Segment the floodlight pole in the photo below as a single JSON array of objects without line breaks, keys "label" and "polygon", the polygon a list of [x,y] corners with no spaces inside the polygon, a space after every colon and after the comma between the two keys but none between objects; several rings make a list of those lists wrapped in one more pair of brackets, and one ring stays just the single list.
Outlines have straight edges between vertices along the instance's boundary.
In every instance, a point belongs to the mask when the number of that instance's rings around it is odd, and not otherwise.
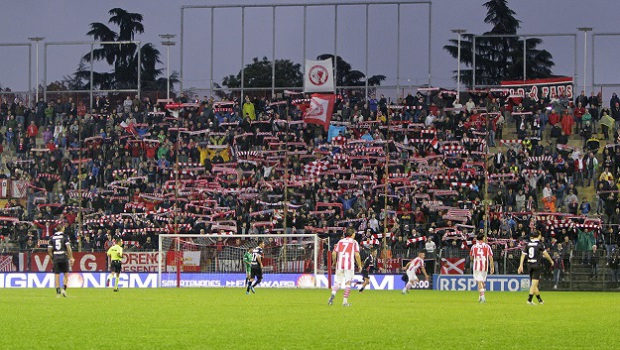
[{"label": "floodlight pole", "polygon": [[452,29],[451,32],[457,34],[457,79],[456,100],[460,102],[460,80],[461,76],[460,72],[461,50],[461,35],[467,31],[463,29]]},{"label": "floodlight pole", "polygon": [[167,93],[166,97],[168,101],[170,98],[170,46],[174,46],[176,42],[169,40],[172,39],[177,35],[171,34],[160,34],[162,35],[158,35],[163,39],[167,40],[162,42],[162,45],[166,46],[167,56],[166,68],[167,92]]},{"label": "floodlight pole", "polygon": [[588,32],[592,31],[593,27],[579,27],[578,30],[584,33],[584,46],[583,67],[583,90],[585,93],[586,89],[586,76],[587,56],[587,36]]},{"label": "floodlight pole", "polygon": [[29,37],[28,39],[36,43],[35,57],[36,57],[35,61],[36,66],[35,73],[35,79],[36,83],[35,84],[35,106],[37,102],[38,104],[39,96],[39,91],[38,87],[39,83],[39,42],[45,39],[44,37]]}]

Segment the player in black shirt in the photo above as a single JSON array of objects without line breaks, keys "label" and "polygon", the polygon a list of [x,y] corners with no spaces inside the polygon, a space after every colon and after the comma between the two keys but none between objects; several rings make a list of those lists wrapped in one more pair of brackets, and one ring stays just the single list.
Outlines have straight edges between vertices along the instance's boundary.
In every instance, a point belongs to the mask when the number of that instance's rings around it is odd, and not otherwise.
[{"label": "player in black shirt", "polygon": [[249,294],[249,290],[253,292],[251,293],[255,293],[254,288],[261,282],[263,277],[262,272],[263,263],[262,262],[264,245],[265,245],[263,241],[260,241],[257,247],[253,250],[252,255],[251,267],[250,278],[250,283],[248,283],[246,290],[246,294]]},{"label": "player in black shirt", "polygon": [[[68,236],[63,231],[63,227],[50,238],[48,246],[48,253],[53,262],[53,271],[55,275],[55,285],[58,298],[61,294],[65,297],[67,296],[66,292],[68,279],[69,266],[73,264],[74,261],[73,254]],[[64,273],[63,280],[63,290],[60,289],[60,273]]]},{"label": "player in black shirt", "polygon": [[364,261],[362,269],[363,284],[359,290],[360,294],[364,291],[365,287],[369,285],[369,275],[372,270],[373,273],[376,269],[376,256],[377,252],[376,248],[372,248],[369,254]]},{"label": "player in black shirt", "polygon": [[553,260],[546,250],[544,243],[540,241],[541,234],[538,230],[531,233],[530,240],[523,248],[518,271],[519,274],[523,273],[523,263],[527,258],[528,267],[530,278],[530,290],[528,300],[528,305],[535,305],[532,301],[534,295],[536,295],[537,299],[540,304],[543,304],[543,300],[540,296],[539,283],[542,266],[542,257],[546,258],[550,263],[552,268],[554,264]]}]

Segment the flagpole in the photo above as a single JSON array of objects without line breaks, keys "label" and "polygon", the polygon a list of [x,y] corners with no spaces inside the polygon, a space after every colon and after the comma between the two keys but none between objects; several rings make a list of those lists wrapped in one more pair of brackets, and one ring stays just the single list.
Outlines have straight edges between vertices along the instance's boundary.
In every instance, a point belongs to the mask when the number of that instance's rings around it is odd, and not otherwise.
[{"label": "flagpole", "polygon": [[490,123],[490,115],[487,110],[486,119],[486,125],[487,141],[485,147],[486,151],[485,154],[484,167],[485,173],[484,180],[485,178],[484,187],[484,234],[484,242],[487,242],[488,231],[489,221],[489,195],[488,191],[489,181],[488,165],[490,150],[489,144],[491,143],[490,137],[491,135],[489,131]]},{"label": "flagpole", "polygon": [[[284,210],[283,215],[283,229],[284,229],[283,233],[286,234],[287,228],[287,215],[288,207],[287,203],[288,199],[288,178],[289,174],[288,169],[289,166],[288,161],[288,123],[287,126],[287,133],[284,134],[285,143],[284,156],[284,172],[285,170],[284,179],[284,184],[283,207]],[[287,236],[284,236],[283,241],[283,246],[286,247],[287,241]],[[285,262],[286,260],[286,249],[283,249],[283,256]],[[286,109],[287,116],[288,114],[288,106]]]},{"label": "flagpole", "polygon": [[[83,148],[81,136],[82,134],[81,126],[82,128],[82,117],[78,114],[77,118],[78,122],[78,145],[79,149],[78,166],[78,199],[79,203],[78,222],[78,232],[77,237],[78,247],[78,251],[82,253],[82,211],[83,204],[82,189],[82,181],[81,177],[82,173],[82,156],[83,158],[82,149]],[[38,86],[37,89],[38,92]]]},{"label": "flagpole", "polygon": [[386,254],[388,249],[387,241],[388,225],[388,196],[389,174],[389,164],[390,160],[389,145],[389,141],[391,137],[390,132],[390,122],[389,118],[390,114],[389,111],[386,116],[387,128],[386,152],[384,176],[385,181],[384,198],[384,231],[383,244],[384,254]]}]

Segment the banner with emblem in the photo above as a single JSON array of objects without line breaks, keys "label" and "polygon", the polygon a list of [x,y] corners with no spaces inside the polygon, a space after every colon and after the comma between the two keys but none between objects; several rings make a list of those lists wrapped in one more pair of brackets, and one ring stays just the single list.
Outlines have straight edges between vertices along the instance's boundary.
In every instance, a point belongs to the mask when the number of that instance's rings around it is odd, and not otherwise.
[{"label": "banner with emblem", "polygon": [[336,95],[330,94],[314,94],[311,96],[310,107],[304,112],[304,121],[305,123],[322,125],[326,132],[329,128],[335,101]]},{"label": "banner with emblem", "polygon": [[1,198],[5,198],[10,197],[11,193],[10,188],[10,180],[6,179],[1,179],[0,182],[0,196]]},{"label": "banner with emblem", "polygon": [[305,63],[304,84],[304,92],[334,92],[334,85],[333,64],[331,59],[318,61],[306,59]]}]

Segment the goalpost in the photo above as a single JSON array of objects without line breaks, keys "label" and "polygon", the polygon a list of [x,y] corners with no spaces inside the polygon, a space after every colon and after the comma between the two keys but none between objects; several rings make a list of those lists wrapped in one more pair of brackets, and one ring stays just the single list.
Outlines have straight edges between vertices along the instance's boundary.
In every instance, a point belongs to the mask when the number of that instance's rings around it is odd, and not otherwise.
[{"label": "goalpost", "polygon": [[296,288],[313,288],[318,286],[318,276],[324,265],[322,261],[323,249],[317,234],[256,234],[252,235],[220,234],[199,235],[195,234],[160,234],[158,246],[159,259],[158,270],[158,287],[243,287],[245,283],[245,268],[242,256],[251,248],[255,248],[261,240],[265,242],[263,261],[263,281],[260,286]]}]

